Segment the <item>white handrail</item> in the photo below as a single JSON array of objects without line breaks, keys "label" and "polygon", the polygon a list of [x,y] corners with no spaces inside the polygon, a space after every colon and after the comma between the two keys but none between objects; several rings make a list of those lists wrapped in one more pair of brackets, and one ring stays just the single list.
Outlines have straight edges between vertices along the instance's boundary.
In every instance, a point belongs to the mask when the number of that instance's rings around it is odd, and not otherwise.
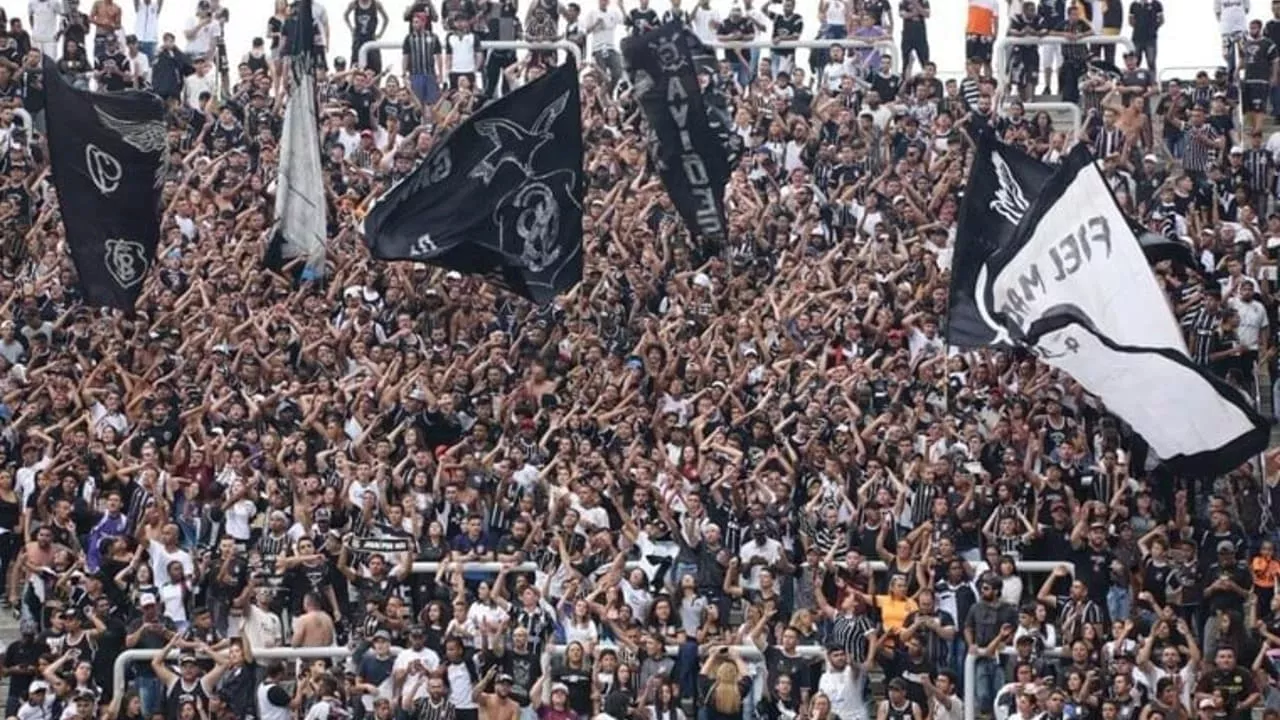
[{"label": "white handrail", "polygon": [[[439,572],[442,566],[455,566],[465,573],[482,573],[497,574],[503,570],[505,563],[491,561],[454,563],[443,561],[412,562],[411,574],[429,574]],[[1033,573],[1052,573],[1056,568],[1066,566],[1074,574],[1074,566],[1069,563],[1049,561],[1019,561],[1014,564],[1018,572]],[[526,562],[507,566],[508,572],[538,572],[538,564],[531,562]],[[888,570],[887,564],[880,561],[868,561],[862,564],[874,573],[882,573]],[[630,561],[625,564],[627,570],[643,567],[638,561]],[[981,561],[973,564],[980,574],[987,569],[986,563]],[[838,567],[847,567],[846,563],[842,561],[832,563]]]},{"label": "white handrail", "polygon": [[844,39],[821,39],[786,41],[758,40],[748,41],[728,41],[714,40],[706,44],[710,47],[718,49],[768,49],[772,50],[827,49],[837,47],[859,49],[878,49],[890,55],[894,74],[901,71],[901,60],[899,47],[890,37],[871,40],[852,38]]},{"label": "white handrail", "polygon": [[[352,650],[345,646],[326,646],[320,647],[287,648],[289,647],[253,649],[254,659],[272,660],[311,659],[344,659],[352,655]],[[131,649],[120,653],[115,659],[113,665],[113,697],[117,698],[122,697],[125,691],[125,670],[130,663],[142,661],[150,662],[154,658],[162,653],[163,649]],[[182,653],[175,649],[170,651],[169,657],[179,657]]]},{"label": "white handrail", "polygon": [[1071,115],[1074,133],[1073,139],[1077,136],[1083,125],[1083,113],[1079,105],[1073,103],[1061,102],[1029,102],[1023,104],[1023,109],[1031,113],[1043,111],[1048,113],[1055,112],[1067,112]]},{"label": "white handrail", "polygon": [[1095,35],[1083,37],[1073,42],[1066,38],[1057,36],[1031,37],[1003,37],[997,40],[993,49],[993,72],[998,89],[1004,88],[1008,82],[1005,78],[1008,52],[1010,48],[1018,46],[1077,45],[1120,45],[1127,51],[1134,51],[1134,44],[1129,38],[1122,36]]},{"label": "white handrail", "polygon": [[[963,690],[964,720],[977,720],[976,693],[976,668],[978,657],[975,653],[971,652],[966,655],[964,666],[964,686]],[[1045,650],[1039,657],[1043,658],[1057,658],[1068,657],[1069,653],[1060,649]],[[1013,646],[1007,646],[999,652],[1003,655],[1013,654]]]},{"label": "white handrail", "polygon": [[[546,41],[542,42],[526,41],[488,41],[482,40],[479,44],[479,50],[562,50],[572,55],[579,66],[583,63],[581,50],[575,43],[568,41]],[[394,41],[372,41],[362,44],[358,51],[357,56],[359,67],[367,66],[368,53],[373,50],[397,50],[403,48],[403,43]]]}]

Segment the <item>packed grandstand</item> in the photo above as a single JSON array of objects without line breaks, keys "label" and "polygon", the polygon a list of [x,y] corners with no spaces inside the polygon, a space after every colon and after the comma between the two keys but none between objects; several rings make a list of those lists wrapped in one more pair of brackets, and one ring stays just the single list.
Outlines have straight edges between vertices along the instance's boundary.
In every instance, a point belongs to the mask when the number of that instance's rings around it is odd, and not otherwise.
[{"label": "packed grandstand", "polygon": [[[943,78],[930,60],[929,35],[963,30],[930,23],[930,0],[824,0],[810,18],[790,0],[654,10],[646,2],[356,0],[314,15],[326,65],[317,72],[328,224],[326,271],[306,279],[264,269],[280,145],[292,5],[203,0],[177,35],[157,31],[164,0],[133,0],[132,27],[114,0],[27,0],[0,18],[0,575],[13,621],[3,658],[7,718],[50,719],[707,720],[1243,720],[1280,714],[1280,560],[1274,548],[1277,456],[1269,453],[1220,477],[1175,477],[1133,461],[1135,436],[1073,380],[1021,350],[960,350],[944,341],[957,214],[978,132],[991,132],[1051,165],[1087,142],[1122,207],[1143,227],[1193,247],[1197,266],[1157,272],[1194,359],[1271,413],[1280,214],[1274,213],[1280,152],[1280,20],[1249,22],[1249,0],[1216,0],[1223,67],[1163,80],[1156,67],[1179,50],[1158,45],[1164,14],[1184,12],[1183,2],[969,0],[965,75]],[[550,304],[535,306],[476,277],[425,264],[374,261],[358,228],[369,205],[469,114],[568,57],[566,49],[486,49],[491,42],[566,42],[578,48],[588,178],[582,283]],[[44,134],[43,54],[72,85],[101,92],[149,89],[167,102],[168,152],[160,246],[133,313],[85,305],[67,247]],[[714,248],[691,237],[658,179],[617,42],[673,20],[719,50],[718,79],[745,151],[726,188],[729,242]],[[247,56],[229,57],[222,37],[231,23],[262,28]],[[410,33],[378,42],[390,16],[406,19]],[[326,47],[335,24],[351,27],[353,47]],[[813,49],[743,47],[818,39]]]}]

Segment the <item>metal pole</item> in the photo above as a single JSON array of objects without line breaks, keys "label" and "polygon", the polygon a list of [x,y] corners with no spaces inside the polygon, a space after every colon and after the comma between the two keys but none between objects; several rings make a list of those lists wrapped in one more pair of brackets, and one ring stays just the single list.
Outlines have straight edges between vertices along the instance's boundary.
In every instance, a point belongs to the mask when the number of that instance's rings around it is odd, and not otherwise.
[{"label": "metal pole", "polygon": [[[325,646],[327,647],[281,648],[265,648],[253,650],[253,656],[257,659],[273,660],[347,658],[353,653],[347,646]],[[113,697],[122,697],[125,691],[125,671],[130,662],[149,661],[163,652],[159,649],[134,649],[125,651],[116,657],[113,666]],[[168,657],[178,657],[181,653],[176,650],[171,650]]]}]

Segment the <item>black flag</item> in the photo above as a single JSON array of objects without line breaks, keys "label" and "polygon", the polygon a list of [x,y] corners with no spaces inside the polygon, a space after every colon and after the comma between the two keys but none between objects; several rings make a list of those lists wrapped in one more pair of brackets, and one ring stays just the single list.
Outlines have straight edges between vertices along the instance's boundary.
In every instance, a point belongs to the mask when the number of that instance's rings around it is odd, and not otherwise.
[{"label": "black flag", "polygon": [[576,64],[571,60],[542,77],[481,108],[436,145],[416,169],[370,205],[362,225],[375,258],[420,261],[466,273],[486,275],[497,284],[541,304],[576,285],[582,277],[582,208],[585,189],[580,97]]},{"label": "black flag", "polygon": [[[984,307],[974,295],[975,288],[984,286],[980,281],[985,269],[984,259],[1008,247],[1014,240],[1014,231],[1031,201],[1040,195],[1054,172],[1054,167],[1036,159],[1015,146],[1004,144],[987,131],[978,136],[974,162],[960,208],[955,250],[951,267],[950,310],[946,333],[948,344],[964,347],[977,347],[1004,343],[1005,338],[996,323],[982,317]],[[1166,260],[1191,268],[1198,267],[1190,246],[1148,231],[1126,217],[1149,263],[1153,264]]]},{"label": "black flag", "polygon": [[69,246],[83,296],[88,304],[132,310],[154,257],[159,236],[161,195],[167,158],[167,139],[163,101],[153,94],[137,92],[98,94],[73,88],[61,77],[53,60],[45,56],[43,70],[46,94],[47,130],[51,166]]},{"label": "black flag", "polygon": [[[1241,392],[1189,360],[1182,332],[1150,267],[1145,251],[1086,146],[1080,144],[1033,197],[1024,196],[1012,172],[1002,175],[999,166],[1009,157],[998,148],[995,163],[981,163],[974,172],[995,172],[974,182],[995,187],[993,213],[1018,217],[1012,236],[1002,246],[983,248],[977,243],[957,241],[955,263],[977,267],[978,285],[969,289],[985,327],[972,332],[1032,351],[1045,363],[1070,375],[1138,434],[1169,471],[1186,475],[1216,475],[1233,469],[1266,447],[1269,428]],[[1008,219],[989,217],[991,223]]]},{"label": "black flag", "polygon": [[676,21],[646,33],[623,40],[622,53],[632,84],[632,91],[643,109],[655,141],[651,153],[668,194],[693,234],[707,241],[721,242],[725,241],[727,227],[723,195],[737,152],[726,132],[730,127],[723,118],[714,94],[705,97],[698,78],[702,58],[712,55],[690,30]]}]

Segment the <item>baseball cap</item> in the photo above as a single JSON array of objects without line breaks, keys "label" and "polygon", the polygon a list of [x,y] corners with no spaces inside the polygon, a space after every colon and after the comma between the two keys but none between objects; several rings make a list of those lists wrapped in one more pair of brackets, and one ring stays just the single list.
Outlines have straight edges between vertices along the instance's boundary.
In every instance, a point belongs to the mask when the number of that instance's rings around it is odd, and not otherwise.
[{"label": "baseball cap", "polygon": [[139,596],[139,606],[144,607],[156,604],[157,601],[155,596],[150,593],[144,593]]},{"label": "baseball cap", "polygon": [[561,692],[568,693],[568,688],[566,684],[560,683],[554,683],[551,688],[551,693]]},{"label": "baseball cap", "polygon": [[1216,707],[1216,704],[1214,700],[1210,698],[1204,698],[1200,700],[1198,707],[1201,709],[1212,709]]},{"label": "baseball cap", "polygon": [[390,640],[390,634],[385,630],[380,630],[375,632],[373,636],[373,640]]},{"label": "baseball cap", "polygon": [[49,686],[44,680],[37,680],[30,685],[28,691],[28,695],[38,692],[45,692],[49,690]]},{"label": "baseball cap", "polygon": [[510,684],[514,682],[513,678],[510,674],[502,673],[497,675],[495,679],[495,683],[502,684]]},{"label": "baseball cap", "polygon": [[1223,553],[1228,552],[1235,553],[1235,545],[1229,540],[1223,540],[1217,544],[1217,553]]},{"label": "baseball cap", "polygon": [[195,656],[191,654],[185,654],[180,656],[179,661],[179,665],[191,664],[195,664],[197,660]]}]

